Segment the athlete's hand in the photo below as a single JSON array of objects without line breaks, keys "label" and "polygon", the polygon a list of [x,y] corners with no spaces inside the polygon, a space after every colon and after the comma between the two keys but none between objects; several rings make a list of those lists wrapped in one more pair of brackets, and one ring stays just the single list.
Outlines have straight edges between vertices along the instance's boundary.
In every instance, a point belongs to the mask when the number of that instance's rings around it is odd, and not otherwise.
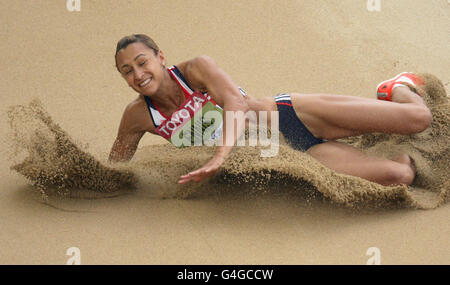
[{"label": "athlete's hand", "polygon": [[190,181],[200,182],[201,181],[206,178],[211,176],[218,172],[220,166],[224,163],[224,159],[221,157],[215,156],[207,163],[202,167],[185,175],[180,176],[180,178],[178,182],[180,184],[184,184]]}]

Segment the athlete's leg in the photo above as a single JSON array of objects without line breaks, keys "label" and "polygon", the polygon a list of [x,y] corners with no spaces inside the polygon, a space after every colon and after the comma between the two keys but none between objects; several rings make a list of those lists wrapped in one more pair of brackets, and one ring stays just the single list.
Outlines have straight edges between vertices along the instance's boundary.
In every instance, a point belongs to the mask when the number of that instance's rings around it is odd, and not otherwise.
[{"label": "athlete's leg", "polygon": [[431,120],[431,113],[419,96],[406,87],[396,87],[392,93],[392,102],[353,96],[322,94],[291,94],[292,103],[297,114],[304,124],[316,137],[323,138],[330,140],[340,138],[374,132],[405,134],[419,133],[429,127]]},{"label": "athlete's leg", "polygon": [[373,182],[388,186],[402,184],[409,185],[413,182],[415,175],[415,169],[410,159],[407,155],[403,155],[393,160],[369,156],[357,149],[349,145],[339,142],[332,141],[320,144],[311,147],[307,153],[315,158],[325,166],[334,170],[339,173],[360,177]]}]

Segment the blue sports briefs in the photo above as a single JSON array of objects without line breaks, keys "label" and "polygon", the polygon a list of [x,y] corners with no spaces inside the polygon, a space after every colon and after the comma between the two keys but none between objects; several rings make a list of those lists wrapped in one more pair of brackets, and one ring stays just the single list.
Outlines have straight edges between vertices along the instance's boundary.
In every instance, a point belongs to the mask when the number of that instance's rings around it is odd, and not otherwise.
[{"label": "blue sports briefs", "polygon": [[303,123],[298,117],[293,107],[291,99],[290,94],[286,93],[281,93],[274,97],[277,107],[279,114],[279,130],[285,138],[288,144],[292,146],[293,148],[304,152],[313,146],[321,143],[326,142],[322,139],[316,138],[306,127]]}]

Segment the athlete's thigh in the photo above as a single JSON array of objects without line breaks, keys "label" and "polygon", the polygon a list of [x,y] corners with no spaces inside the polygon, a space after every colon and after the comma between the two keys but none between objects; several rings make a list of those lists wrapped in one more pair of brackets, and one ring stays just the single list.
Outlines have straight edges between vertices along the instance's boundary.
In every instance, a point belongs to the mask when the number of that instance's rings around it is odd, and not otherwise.
[{"label": "athlete's thigh", "polygon": [[362,134],[375,132],[405,134],[409,134],[419,132],[423,127],[422,122],[427,120],[429,116],[429,112],[425,106],[413,103],[407,103],[403,104],[354,96],[327,94],[295,94],[290,96],[297,114],[307,127],[310,128],[312,133],[328,140]]},{"label": "athlete's thigh", "polygon": [[339,95],[317,94],[308,94],[292,93],[291,98],[294,110],[299,118],[312,134],[317,137],[331,140],[332,139],[342,138],[360,134],[358,132],[349,128],[343,127],[336,124],[336,120],[330,120],[329,114],[336,111],[337,105],[339,102],[343,102],[367,100],[367,99],[358,97]]}]

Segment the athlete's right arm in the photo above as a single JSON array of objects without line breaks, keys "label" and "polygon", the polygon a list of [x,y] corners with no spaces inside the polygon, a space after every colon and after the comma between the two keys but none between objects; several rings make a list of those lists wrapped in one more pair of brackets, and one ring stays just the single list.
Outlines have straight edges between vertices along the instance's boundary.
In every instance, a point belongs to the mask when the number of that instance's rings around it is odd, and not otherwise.
[{"label": "athlete's right arm", "polygon": [[136,150],[140,140],[145,132],[140,121],[140,112],[135,108],[138,108],[137,104],[130,103],[126,108],[123,114],[120,124],[117,137],[112,147],[109,157],[108,161],[111,163],[118,162],[125,162],[131,160]]}]

